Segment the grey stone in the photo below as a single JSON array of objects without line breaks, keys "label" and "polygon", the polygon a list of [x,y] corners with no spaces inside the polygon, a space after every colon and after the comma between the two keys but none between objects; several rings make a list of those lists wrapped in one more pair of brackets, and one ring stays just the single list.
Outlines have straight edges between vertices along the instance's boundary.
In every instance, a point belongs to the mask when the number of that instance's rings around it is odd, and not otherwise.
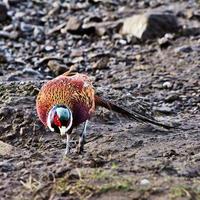
[{"label": "grey stone", "polygon": [[183,45],[185,46],[178,47],[174,49],[175,53],[188,53],[192,51],[193,51],[192,47],[187,45]]},{"label": "grey stone", "polygon": [[2,3],[0,3],[0,22],[4,22],[8,17],[7,13],[7,9],[5,5]]},{"label": "grey stone", "polygon": [[180,98],[179,94],[172,94],[168,95],[165,99],[165,102],[170,103],[171,103],[177,100],[180,100]]},{"label": "grey stone", "polygon": [[170,81],[165,81],[163,84],[163,88],[167,88],[168,89],[172,88],[173,85],[172,84]]},{"label": "grey stone", "polygon": [[15,170],[15,168],[13,164],[5,161],[4,162],[0,162],[0,172],[7,172]]},{"label": "grey stone", "polygon": [[2,156],[11,154],[15,148],[11,145],[3,142],[1,140],[0,143],[0,155],[2,155]]},{"label": "grey stone", "polygon": [[0,53],[0,63],[7,63],[7,59],[5,55],[6,54]]},{"label": "grey stone", "polygon": [[158,37],[162,37],[167,33],[173,33],[178,31],[178,22],[175,16],[171,14],[165,13],[146,13],[139,15],[135,15],[124,20],[123,25],[121,31],[122,34],[128,34],[136,37],[143,40],[158,38]]}]

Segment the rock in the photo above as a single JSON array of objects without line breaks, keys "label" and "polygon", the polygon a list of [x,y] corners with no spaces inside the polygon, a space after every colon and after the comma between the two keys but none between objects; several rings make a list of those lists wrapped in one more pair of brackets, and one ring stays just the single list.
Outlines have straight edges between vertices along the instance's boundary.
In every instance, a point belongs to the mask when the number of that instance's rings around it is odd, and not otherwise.
[{"label": "rock", "polygon": [[150,6],[150,2],[148,1],[139,1],[138,3],[138,7],[142,9],[148,8]]},{"label": "rock", "polygon": [[0,53],[0,63],[7,63],[7,59],[5,55],[2,53]]},{"label": "rock", "polygon": [[[101,0],[89,0],[88,2],[92,4],[97,4],[97,3],[104,2],[104,1]],[[106,1],[105,1],[106,2]]]},{"label": "rock", "polygon": [[122,21],[121,20],[117,20],[115,21],[110,21],[94,22],[84,23],[82,26],[82,32],[86,32],[86,34],[94,34],[98,36],[103,36],[107,31],[109,34],[110,30],[112,32],[117,32],[114,30],[119,30],[119,26],[120,28],[122,24]]},{"label": "rock", "polygon": [[174,112],[172,109],[172,108],[165,106],[161,106],[163,107],[155,108],[154,107],[154,111],[157,112],[162,113],[168,115],[175,113]]},{"label": "rock", "polygon": [[57,76],[64,73],[68,70],[66,66],[65,68],[65,66],[60,64],[56,61],[54,60],[50,60],[47,65],[50,70]]},{"label": "rock", "polygon": [[177,100],[180,100],[180,98],[179,94],[172,94],[168,95],[165,99],[165,102],[170,103],[171,103]]},{"label": "rock", "polygon": [[13,17],[15,19],[19,19],[24,17],[25,16],[25,12],[16,12]]},{"label": "rock", "polygon": [[14,74],[10,74],[6,79],[6,81],[20,81],[20,80],[15,73]]},{"label": "rock", "polygon": [[136,56],[135,54],[135,59],[138,61],[142,61],[143,59],[142,55],[141,54],[137,54]]},{"label": "rock", "polygon": [[200,20],[200,11],[198,10],[196,11],[194,11],[193,18],[197,20]]},{"label": "rock", "polygon": [[95,27],[96,34],[97,36],[101,36],[105,35],[106,31],[106,28],[102,27]]},{"label": "rock", "polygon": [[155,8],[161,6],[162,5],[161,1],[149,1],[149,5],[151,8]]},{"label": "rock", "polygon": [[66,26],[66,22],[63,23],[58,25],[53,28],[52,28],[47,31],[47,35],[50,35],[57,32],[66,33],[67,31]]},{"label": "rock", "polygon": [[135,15],[133,16],[125,19],[123,25],[121,29],[121,34],[128,34],[136,37],[143,40],[152,39],[160,37],[162,37],[167,33],[173,33],[178,31],[178,23],[176,18],[174,15],[165,13],[156,14],[150,13],[145,13],[147,14]]},{"label": "rock", "polygon": [[10,34],[10,39],[13,39],[14,40],[18,38],[19,34],[17,31],[11,31]]},{"label": "rock", "polygon": [[15,170],[15,166],[11,163],[10,163],[7,161],[2,161],[4,162],[0,162],[0,172],[7,172]]},{"label": "rock", "polygon": [[84,53],[83,50],[77,49],[72,49],[71,54],[70,52],[70,57],[73,57],[71,58],[76,57],[82,57]]},{"label": "rock", "polygon": [[43,77],[43,75],[39,72],[31,68],[27,67],[25,68],[24,68],[22,72],[23,72],[23,74],[30,76],[32,76],[37,77],[42,79]]},{"label": "rock", "polygon": [[16,71],[12,73],[9,74],[6,79],[8,81],[20,81],[20,79],[25,78],[29,78],[27,79],[34,78],[34,80],[39,80],[44,78],[42,74],[35,70],[34,70],[31,68],[26,67],[26,69],[25,67],[22,71],[20,70],[21,71]]},{"label": "rock", "polygon": [[45,34],[43,28],[44,27],[35,26],[34,28],[33,35],[34,39],[38,42],[43,42],[45,39]]},{"label": "rock", "polygon": [[3,156],[8,155],[12,153],[13,153],[13,152],[15,149],[16,148],[11,145],[6,143],[5,143],[1,141],[0,142],[0,155]]},{"label": "rock", "polygon": [[8,17],[7,13],[7,9],[5,5],[2,3],[0,3],[0,22],[4,22]]},{"label": "rock", "polygon": [[147,179],[143,179],[140,181],[140,185],[145,186],[149,185],[150,183],[151,182]]},{"label": "rock", "polygon": [[100,69],[107,69],[108,67],[108,63],[110,59],[108,56],[106,56],[101,58],[93,65],[93,69],[95,70]]},{"label": "rock", "polygon": [[172,83],[169,81],[167,81],[163,83],[163,88],[170,89],[172,88]]},{"label": "rock", "polygon": [[188,53],[192,51],[193,51],[192,47],[187,45],[183,45],[185,46],[178,47],[174,49],[174,52],[177,53]]},{"label": "rock", "polygon": [[48,45],[46,46],[45,47],[45,51],[49,52],[54,50],[54,47],[49,45]]},{"label": "rock", "polygon": [[179,154],[173,149],[169,150],[171,151],[167,151],[163,153],[163,157],[165,157],[169,158],[174,156],[178,156]]},{"label": "rock", "polygon": [[127,43],[127,41],[123,39],[121,39],[117,42],[122,45],[126,45]]},{"label": "rock", "polygon": [[164,35],[164,37],[158,39],[158,43],[161,49],[162,48],[166,48],[171,45],[172,45],[171,39],[173,39],[173,35],[168,33]]},{"label": "rock", "polygon": [[27,24],[23,22],[21,22],[20,25],[20,30],[23,32],[33,32],[34,30],[34,26],[30,24]]},{"label": "rock", "polygon": [[20,170],[26,166],[24,161],[18,161],[20,162],[16,163],[16,166],[15,166],[17,170]]},{"label": "rock", "polygon": [[186,18],[190,20],[194,20],[192,19],[196,20],[194,19],[199,20],[200,20],[200,12],[199,11],[195,11],[190,9],[186,11],[185,14]]},{"label": "rock", "polygon": [[194,155],[193,154],[192,159],[195,161],[200,161],[200,153],[198,153]]},{"label": "rock", "polygon": [[40,60],[35,62],[35,66],[38,66],[46,64],[51,60],[63,61],[63,59],[58,56],[44,56],[43,58],[39,59]]},{"label": "rock", "polygon": [[81,24],[83,24],[75,17],[70,17],[68,22],[65,28],[60,31],[63,33],[65,33],[67,31],[71,33],[75,33],[81,28]]},{"label": "rock", "polygon": [[200,33],[200,28],[198,27],[192,27],[188,28],[184,27],[186,28],[182,29],[181,34],[183,36],[188,36],[186,37],[191,36],[198,36]]},{"label": "rock", "polygon": [[190,9],[186,11],[185,14],[187,19],[192,19],[194,15],[194,14],[193,10]]},{"label": "rock", "polygon": [[199,167],[194,165],[195,166],[190,167],[186,166],[187,167],[182,167],[179,171],[179,176],[183,176],[185,177],[192,178],[199,177],[200,175],[200,169]]},{"label": "rock", "polygon": [[0,37],[2,37],[12,39],[17,39],[17,38],[19,35],[20,34],[16,31],[6,32],[8,31],[0,31]]},{"label": "rock", "polygon": [[114,23],[114,25],[112,25],[111,24],[111,22],[103,22],[99,23],[95,22],[84,23],[84,22],[79,20],[75,17],[71,17],[68,22],[66,26],[65,27],[61,29],[61,33],[65,33],[68,32],[72,34],[81,35],[90,35],[95,34],[99,36],[103,36],[105,34],[108,27],[110,27],[117,26],[115,25],[118,23]]}]

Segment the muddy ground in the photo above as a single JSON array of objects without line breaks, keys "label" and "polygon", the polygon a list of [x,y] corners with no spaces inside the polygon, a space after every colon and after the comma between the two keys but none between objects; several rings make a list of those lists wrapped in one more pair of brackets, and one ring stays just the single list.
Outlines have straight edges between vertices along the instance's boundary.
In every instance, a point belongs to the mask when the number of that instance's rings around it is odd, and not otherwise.
[{"label": "muddy ground", "polygon": [[[123,200],[132,199],[200,199],[200,110],[200,35],[197,30],[200,25],[199,11],[200,5],[198,1],[135,1],[68,1],[13,0],[8,2],[7,8],[8,17],[0,25],[3,32],[0,32],[0,75],[0,140],[15,147],[11,153],[0,156],[0,199],[100,199],[104,200],[111,199]],[[100,108],[89,122],[87,141],[84,154],[79,155],[73,150],[70,156],[64,157],[65,144],[58,135],[44,128],[36,116],[35,101],[39,89],[44,82],[73,67],[75,71],[86,73],[92,77],[98,93],[131,109],[137,107],[140,102],[148,106],[156,118],[166,123],[175,122],[180,125],[177,129],[165,130],[145,124],[139,124],[112,112]],[[121,36],[117,31],[117,27],[111,27],[102,35],[95,34],[93,29],[80,32],[67,32],[61,29],[72,16],[76,16],[80,21],[108,21],[113,22],[136,13],[141,13],[150,9],[155,10],[172,10],[178,19],[185,31],[174,34],[168,45],[160,45],[157,39],[149,41],[130,40],[125,36]]]}]

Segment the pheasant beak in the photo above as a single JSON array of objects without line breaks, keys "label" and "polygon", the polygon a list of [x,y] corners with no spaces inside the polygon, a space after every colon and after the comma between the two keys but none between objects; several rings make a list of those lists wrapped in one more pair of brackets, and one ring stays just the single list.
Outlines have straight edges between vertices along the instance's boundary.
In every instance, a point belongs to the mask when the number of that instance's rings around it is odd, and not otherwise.
[{"label": "pheasant beak", "polygon": [[65,137],[67,132],[68,131],[66,127],[63,126],[59,127],[60,131],[60,133],[61,137]]}]

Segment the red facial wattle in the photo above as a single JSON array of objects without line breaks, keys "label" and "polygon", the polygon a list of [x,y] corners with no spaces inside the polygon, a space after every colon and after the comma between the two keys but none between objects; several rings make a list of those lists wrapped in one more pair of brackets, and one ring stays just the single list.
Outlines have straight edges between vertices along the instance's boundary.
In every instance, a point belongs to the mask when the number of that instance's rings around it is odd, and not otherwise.
[{"label": "red facial wattle", "polygon": [[57,114],[55,114],[54,117],[53,121],[54,123],[57,127],[61,127],[62,125],[60,120]]}]

